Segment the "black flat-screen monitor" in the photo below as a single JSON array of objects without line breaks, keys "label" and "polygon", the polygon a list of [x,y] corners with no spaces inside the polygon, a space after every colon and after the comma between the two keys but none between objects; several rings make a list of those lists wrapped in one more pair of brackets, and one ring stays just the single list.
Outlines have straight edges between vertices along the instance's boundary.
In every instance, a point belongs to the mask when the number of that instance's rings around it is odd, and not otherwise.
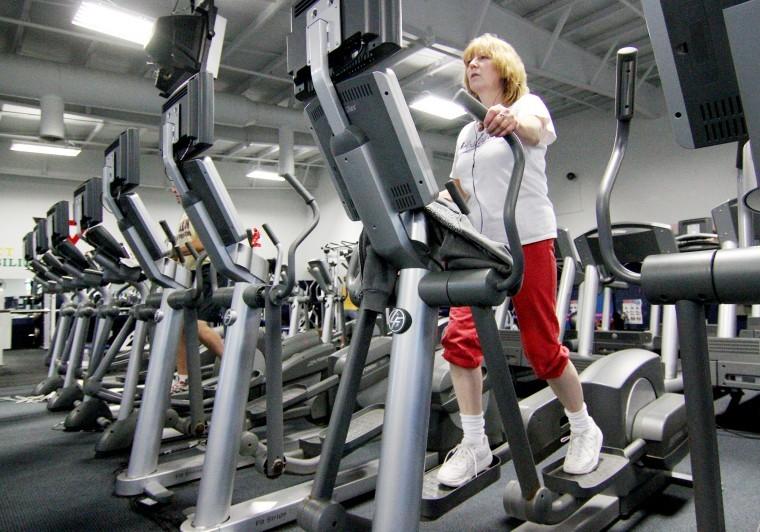
[{"label": "black flat-screen monitor", "polygon": [[[756,0],[641,0],[674,133],[678,143],[687,148],[696,148],[746,140],[747,136],[755,138],[752,144],[753,160],[760,158],[760,101],[756,82],[760,80],[760,63],[757,52],[757,29],[760,24],[760,3]],[[749,209],[760,210],[760,194],[753,191],[744,198]],[[760,185],[753,175],[753,188]]]},{"label": "black flat-screen monitor", "polygon": [[73,205],[74,219],[78,225],[81,234],[83,234],[90,228],[103,222],[102,195],[102,178],[91,178],[76,189],[74,193]]},{"label": "black flat-screen monitor", "polygon": [[155,23],[153,36],[144,49],[159,68],[156,76],[155,85],[161,91],[161,95],[165,97],[169,95],[201,68],[203,48],[207,30],[207,21],[205,17],[196,15],[171,15],[158,18]]},{"label": "black flat-screen monitor", "polygon": [[178,120],[176,133],[177,139],[173,144],[174,159],[180,161],[191,159],[212,146],[214,142],[214,91],[213,76],[208,73],[200,72],[194,76],[162,105],[162,116],[164,120],[169,119],[170,115],[169,111],[175,108]]},{"label": "black flat-screen monitor", "polygon": [[66,200],[55,203],[47,212],[47,231],[49,239],[49,247],[55,249],[59,244],[68,239],[69,235],[69,204]]},{"label": "black flat-screen monitor", "polygon": [[722,9],[740,3],[740,0],[644,0],[643,5],[649,32],[670,117],[678,144],[688,148],[697,148],[737,141],[747,136],[747,129]]},{"label": "black flat-screen monitor", "polygon": [[34,239],[34,231],[29,231],[23,238],[24,257],[26,261],[31,261],[35,259],[36,253]]},{"label": "black flat-screen monitor", "polygon": [[122,193],[128,192],[140,185],[140,166],[139,131],[134,128],[129,128],[120,134],[118,138],[105,150],[104,154],[106,161],[112,162],[112,170],[113,174],[110,186],[109,194],[116,199]]},{"label": "black flat-screen monitor", "polygon": [[35,217],[35,227],[34,229],[35,237],[34,241],[35,245],[35,252],[37,255],[41,255],[45,253],[49,250],[49,238],[47,232],[47,219]]}]

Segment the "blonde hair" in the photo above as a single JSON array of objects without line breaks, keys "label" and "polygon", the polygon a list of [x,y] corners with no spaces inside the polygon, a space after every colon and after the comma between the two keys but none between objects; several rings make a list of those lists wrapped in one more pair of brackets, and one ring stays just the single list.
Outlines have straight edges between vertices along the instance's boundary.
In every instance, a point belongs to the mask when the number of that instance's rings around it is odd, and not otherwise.
[{"label": "blonde hair", "polygon": [[492,34],[485,34],[472,40],[464,51],[463,58],[465,68],[464,85],[469,93],[477,98],[476,94],[471,90],[467,74],[467,66],[473,58],[481,56],[490,57],[502,81],[503,87],[504,103],[510,105],[524,95],[530,92],[527,82],[527,77],[524,64],[514,48],[508,43]]}]

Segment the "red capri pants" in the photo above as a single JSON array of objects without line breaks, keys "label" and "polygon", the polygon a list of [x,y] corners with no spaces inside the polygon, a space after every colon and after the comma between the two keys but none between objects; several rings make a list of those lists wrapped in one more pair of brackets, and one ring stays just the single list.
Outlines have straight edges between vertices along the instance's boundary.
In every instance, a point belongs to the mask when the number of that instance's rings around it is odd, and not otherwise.
[{"label": "red capri pants", "polygon": [[[553,239],[548,239],[523,246],[524,258],[524,277],[521,290],[512,299],[518,321],[523,349],[537,377],[545,380],[559,377],[563,372],[569,360],[568,349],[558,341],[559,329],[555,311],[556,305],[557,273]],[[442,339],[445,359],[452,364],[465,368],[476,368],[481,365],[483,357],[473,318],[469,307],[451,307],[450,320]]]}]

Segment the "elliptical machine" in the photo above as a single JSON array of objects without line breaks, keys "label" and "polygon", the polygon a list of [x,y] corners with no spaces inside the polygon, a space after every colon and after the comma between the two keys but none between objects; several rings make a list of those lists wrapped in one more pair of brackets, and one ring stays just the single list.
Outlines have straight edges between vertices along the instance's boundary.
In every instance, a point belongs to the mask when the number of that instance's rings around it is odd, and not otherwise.
[{"label": "elliptical machine", "polygon": [[[500,385],[493,390],[507,435],[518,479],[506,487],[504,507],[511,516],[564,529],[576,528],[601,529],[676,477],[669,469],[687,452],[683,397],[662,392],[662,367],[656,354],[634,350],[613,354],[591,365],[582,376],[585,398],[608,439],[598,469],[587,475],[569,477],[561,472],[561,461],[546,468],[540,482],[523,420],[531,413],[518,403],[491,309],[519,289],[522,272],[521,246],[514,222],[514,209],[519,191],[521,152],[516,136],[507,139],[515,155],[515,166],[505,205],[506,229],[513,255],[505,257],[492,247],[491,268],[472,269],[463,261],[443,272],[429,259],[436,253],[423,210],[435,197],[437,188],[393,71],[361,73],[383,53],[381,44],[373,41],[375,56],[350,53],[353,47],[373,40],[368,34],[356,40],[354,32],[342,27],[341,3],[325,0],[293,12],[294,35],[292,42],[307,49],[291,47],[297,92],[317,95],[305,107],[349,217],[363,222],[369,243],[367,254],[370,276],[365,275],[365,286],[375,297],[362,299],[356,334],[325,445],[329,455],[320,465],[312,491],[299,514],[299,524],[308,530],[338,530],[370,527],[368,520],[348,514],[332,497],[356,382],[367,348],[368,330],[378,312],[384,312],[394,291],[396,298],[391,318],[394,335],[375,510],[371,529],[381,531],[416,530],[419,521],[432,366],[432,336],[437,305],[471,306],[490,376]],[[619,88],[628,120],[632,112],[633,57],[624,53],[618,67]],[[392,49],[392,28],[399,31],[399,19],[377,23],[391,35],[378,32]],[[480,120],[486,111],[464,93],[460,101]],[[393,17],[394,8],[386,4],[382,16]]]}]

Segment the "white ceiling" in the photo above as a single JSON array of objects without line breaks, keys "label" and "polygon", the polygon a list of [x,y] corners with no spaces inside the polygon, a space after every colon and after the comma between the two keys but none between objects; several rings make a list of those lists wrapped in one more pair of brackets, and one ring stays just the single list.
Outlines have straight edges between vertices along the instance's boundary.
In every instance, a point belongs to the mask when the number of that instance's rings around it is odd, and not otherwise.
[{"label": "white ceiling", "polygon": [[[527,65],[531,90],[543,97],[555,119],[590,109],[610,110],[614,85],[614,51],[630,44],[639,47],[639,109],[652,117],[662,108],[659,80],[639,0],[403,0],[406,52],[401,53],[395,68],[408,101],[427,91],[450,97],[461,83],[463,68],[458,56],[468,39],[485,31],[494,32],[513,43]],[[3,0],[0,4],[0,53],[7,57],[40,60],[131,80],[149,80],[153,73],[141,48],[71,25],[79,0]],[[229,20],[217,92],[293,111],[301,108],[292,96],[292,86],[286,72],[285,37],[290,27],[290,0],[216,0],[220,13]],[[98,122],[66,121],[67,141],[99,149],[107,145],[128,125],[140,127],[142,144],[147,152],[158,143],[157,120],[123,110],[115,93],[111,106],[107,102],[97,107],[67,101],[66,111],[98,117]],[[262,133],[275,124],[253,123],[244,125],[245,135],[221,135],[211,154],[217,158],[245,161],[277,161],[276,141]],[[186,11],[189,0],[113,0],[113,4],[154,17],[169,14],[175,6]],[[0,138],[35,137],[38,132],[38,119],[0,112]],[[461,128],[462,120],[453,122],[413,113],[419,129],[432,135],[452,135]],[[298,166],[322,164],[317,150],[301,137],[295,155]],[[1,101],[39,106],[37,101],[28,94],[0,94]],[[29,68],[42,64],[29,61]]]}]

